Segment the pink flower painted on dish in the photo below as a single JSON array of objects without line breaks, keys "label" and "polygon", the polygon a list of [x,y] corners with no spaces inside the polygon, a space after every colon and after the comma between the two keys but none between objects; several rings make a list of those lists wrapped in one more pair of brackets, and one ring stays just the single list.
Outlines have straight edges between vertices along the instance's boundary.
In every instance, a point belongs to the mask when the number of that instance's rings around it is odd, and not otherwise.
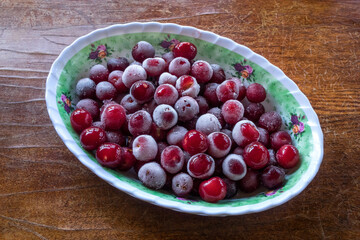
[{"label": "pink flower painted on dish", "polygon": [[105,45],[99,45],[96,50],[102,51],[106,51],[106,49],[107,49]]},{"label": "pink flower painted on dish", "polygon": [[62,93],[60,97],[60,100],[62,101],[58,101],[58,104],[60,104],[68,114],[72,111],[74,110],[74,108],[71,101],[71,98],[68,93],[66,94],[67,93]]}]

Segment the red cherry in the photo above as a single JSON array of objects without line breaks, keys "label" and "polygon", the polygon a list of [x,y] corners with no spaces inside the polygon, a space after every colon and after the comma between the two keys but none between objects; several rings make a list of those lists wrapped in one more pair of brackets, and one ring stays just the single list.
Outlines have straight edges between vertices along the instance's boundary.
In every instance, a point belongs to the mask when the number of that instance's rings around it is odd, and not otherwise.
[{"label": "red cherry", "polygon": [[207,136],[201,132],[200,132],[196,130],[189,130],[185,135],[182,143],[183,145],[183,149],[189,153],[191,155],[193,155],[199,153],[205,152],[208,148]]},{"label": "red cherry", "polygon": [[191,157],[188,161],[187,166],[187,170],[189,174],[190,175],[195,178],[204,179],[208,178],[212,175],[213,175],[215,168],[215,163],[214,159],[210,156],[206,154],[202,153],[200,153]]},{"label": "red cherry", "polygon": [[96,158],[101,165],[107,167],[111,168],[115,168],[119,166],[121,162],[121,149],[120,145],[113,143],[105,143],[101,145],[100,145],[96,152]]},{"label": "red cherry", "polygon": [[264,87],[261,84],[257,83],[253,83],[249,85],[246,91],[246,96],[249,101],[255,103],[259,103],[265,100],[266,96],[266,91]]},{"label": "red cherry", "polygon": [[70,121],[71,125],[73,128],[77,133],[81,133],[86,128],[91,126],[93,120],[92,119],[91,114],[87,111],[83,109],[75,109],[77,110],[73,111],[70,117]]},{"label": "red cherry", "polygon": [[271,165],[266,168],[263,171],[261,175],[261,180],[263,185],[268,188],[270,189],[274,189],[279,187],[283,185],[285,181],[285,173],[284,169],[281,168],[276,166]]},{"label": "red cherry", "polygon": [[183,57],[189,59],[187,60],[191,60],[194,59],[197,53],[197,49],[195,45],[191,43],[187,42],[181,42],[176,45],[175,46],[172,51],[174,55],[175,59],[177,57]]},{"label": "red cherry", "polygon": [[276,156],[277,161],[280,166],[286,169],[292,168],[296,166],[300,159],[299,152],[297,148],[295,146],[286,144],[288,145],[284,145],[277,151]]},{"label": "red cherry", "polygon": [[96,127],[92,126],[83,130],[80,136],[80,142],[83,148],[89,151],[94,150],[99,146],[106,141],[106,134],[104,130],[98,127]]},{"label": "red cherry", "polygon": [[219,177],[214,177],[210,179],[202,182],[199,187],[199,192],[200,196],[204,201],[212,203],[215,203],[225,198],[227,190],[226,183]]},{"label": "red cherry", "polygon": [[107,104],[103,111],[101,115],[101,121],[104,123],[107,130],[119,130],[123,124],[126,120],[126,114],[125,110],[121,105],[117,104]]},{"label": "red cherry", "polygon": [[269,153],[267,149],[264,145],[259,142],[253,142],[246,146],[244,150],[244,155],[243,153],[244,160],[247,165],[248,166],[254,169],[260,169],[265,167],[269,162],[270,157]]}]

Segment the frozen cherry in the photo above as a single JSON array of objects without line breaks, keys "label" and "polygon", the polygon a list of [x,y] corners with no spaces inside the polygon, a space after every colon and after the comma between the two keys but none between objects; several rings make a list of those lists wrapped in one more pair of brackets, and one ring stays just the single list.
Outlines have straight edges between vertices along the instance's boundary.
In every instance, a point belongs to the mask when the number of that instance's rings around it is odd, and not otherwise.
[{"label": "frozen cherry", "polygon": [[214,132],[219,132],[221,128],[221,125],[218,119],[213,114],[207,113],[202,115],[197,119],[196,126],[196,130],[201,132],[207,135]]},{"label": "frozen cherry", "polygon": [[81,100],[76,104],[76,108],[79,109],[83,109],[87,111],[91,114],[93,120],[98,119],[99,117],[100,110],[99,109],[99,105],[96,101],[92,99],[86,98]]},{"label": "frozen cherry", "polygon": [[141,109],[142,106],[136,102],[130,94],[128,94],[124,96],[121,101],[120,104],[121,105],[126,109],[127,113],[133,113]]},{"label": "frozen cherry", "polygon": [[127,88],[129,88],[136,82],[142,80],[146,80],[147,78],[147,74],[145,70],[142,66],[136,65],[131,65],[125,69],[123,74],[122,76],[122,80],[124,84]]},{"label": "frozen cherry", "polygon": [[144,161],[149,161],[155,159],[156,156],[158,151],[158,147],[156,142],[152,136],[148,135],[140,135],[134,139],[133,144],[132,143],[133,154],[137,160]]},{"label": "frozen cherry", "polygon": [[252,142],[244,148],[244,152],[243,156],[244,160],[247,165],[248,166],[254,169],[259,169],[263,168],[268,165],[270,156],[268,151],[266,147],[262,144],[258,142]]},{"label": "frozen cherry", "polygon": [[188,160],[187,167],[187,171],[192,177],[200,179],[204,179],[208,178],[213,175],[215,168],[215,163],[214,159],[210,156],[206,154],[202,153],[200,153],[193,156]]},{"label": "frozen cherry", "polygon": [[167,72],[165,72],[161,74],[158,81],[159,85],[164,84],[170,84],[174,86],[175,86],[176,82],[176,80],[179,78]]},{"label": "frozen cherry", "polygon": [[200,132],[196,130],[191,130],[186,133],[182,142],[183,148],[186,151],[192,155],[199,153],[205,152],[208,148],[208,145],[207,136],[201,132]]},{"label": "frozen cherry", "polygon": [[145,41],[140,41],[133,47],[132,51],[132,55],[135,61],[142,62],[146,59],[149,58],[153,58],[155,55],[155,50],[153,46],[149,43]]},{"label": "frozen cherry", "polygon": [[227,178],[223,178],[224,183],[225,181],[227,191],[226,194],[225,199],[228,199],[234,197],[237,193],[237,187],[236,182],[231,180]]},{"label": "frozen cherry", "polygon": [[177,89],[172,85],[168,84],[163,84],[161,85],[160,85],[156,88],[154,96],[154,99],[157,104],[163,104],[174,105],[178,98],[179,97]]},{"label": "frozen cherry", "polygon": [[116,70],[124,71],[129,65],[127,58],[123,57],[120,57],[116,58],[110,58],[107,62],[107,67],[110,73]]},{"label": "frozen cherry", "polygon": [[107,68],[100,64],[99,64],[92,66],[89,72],[89,78],[91,79],[97,84],[102,81],[106,81],[108,80],[109,72]]},{"label": "frozen cherry", "polygon": [[245,176],[247,169],[247,167],[241,155],[234,154],[230,154],[223,160],[222,165],[222,170],[224,175],[230,179],[234,181],[237,181],[241,179]]},{"label": "frozen cherry", "polygon": [[93,98],[95,95],[96,83],[92,80],[89,78],[83,78],[78,81],[76,85],[76,93],[79,98]]},{"label": "frozen cherry", "polygon": [[265,109],[263,105],[260,103],[251,103],[245,108],[245,112],[244,116],[248,119],[254,122],[258,121],[261,115],[265,113]]},{"label": "frozen cherry", "polygon": [[89,151],[97,149],[101,144],[105,143],[106,139],[106,134],[104,130],[98,127],[91,126],[82,131],[82,132],[80,136],[80,142],[82,146],[84,149]]},{"label": "frozen cherry", "polygon": [[174,108],[169,105],[165,104],[160,104],[162,105],[157,106],[154,111],[153,114],[153,119],[155,123],[160,129],[167,130],[171,128],[177,124],[178,119],[178,115]]},{"label": "frozen cherry", "polygon": [[249,85],[246,91],[246,96],[249,101],[255,103],[259,103],[265,100],[266,96],[266,93],[265,89],[261,84],[257,83],[253,83]]},{"label": "frozen cherry", "polygon": [[136,162],[136,158],[134,156],[132,152],[132,149],[127,147],[122,147],[121,152],[121,160],[117,168],[122,171],[126,171],[133,167],[134,166]]},{"label": "frozen cherry", "polygon": [[189,42],[181,42],[177,44],[176,44],[172,51],[175,57],[183,57],[189,59],[187,60],[191,60],[194,59],[197,53],[197,49],[195,45]]},{"label": "frozen cherry", "polygon": [[241,102],[240,102],[237,100],[227,100],[223,105],[221,111],[221,113],[226,123],[231,124],[229,125],[234,125],[242,119],[244,114],[244,107]]},{"label": "frozen cherry", "polygon": [[174,75],[178,77],[183,76],[181,75],[186,75],[190,73],[190,63],[188,60],[188,59],[181,57],[176,57],[170,62],[169,67],[169,73]]},{"label": "frozen cherry", "polygon": [[121,105],[117,104],[108,104],[104,109],[101,115],[101,120],[104,124],[106,129],[109,130],[119,130],[124,123],[126,119],[126,114],[125,110]]},{"label": "frozen cherry", "polygon": [[216,90],[219,85],[220,84],[214,83],[209,83],[205,85],[205,89],[203,95],[209,104],[211,106],[215,106],[213,107],[220,105],[220,102],[216,94]]},{"label": "frozen cherry", "polygon": [[199,106],[195,99],[191,97],[187,96],[184,96],[177,100],[177,101],[174,106],[175,109],[178,114],[178,116],[179,120],[183,121],[187,121],[190,120],[196,116],[199,112]]},{"label": "frozen cherry", "polygon": [[265,129],[270,133],[274,132],[280,129],[280,128],[282,124],[282,119],[279,113],[278,113],[274,111],[270,111],[272,112],[267,112],[261,115],[261,116],[258,123],[259,126]]},{"label": "frozen cherry", "polygon": [[108,81],[109,82],[115,87],[119,94],[120,93],[127,93],[129,89],[124,85],[122,77],[123,75],[123,71],[117,70],[115,70],[109,74]]},{"label": "frozen cherry", "polygon": [[70,122],[73,129],[78,133],[80,133],[85,129],[91,126],[93,121],[92,118],[91,114],[87,111],[83,109],[75,109],[77,110],[73,111],[70,117]]},{"label": "frozen cherry", "polygon": [[246,174],[239,182],[239,188],[244,192],[245,192],[249,193],[255,191],[259,186],[260,185],[259,174],[257,171],[250,168],[248,168]]},{"label": "frozen cherry", "polygon": [[161,166],[168,172],[172,174],[176,174],[177,173],[183,168],[184,162],[184,154],[180,147],[173,145],[167,147],[162,151],[161,156]]},{"label": "frozen cherry", "polygon": [[280,148],[284,145],[291,144],[292,142],[292,141],[291,137],[289,133],[285,131],[277,131],[279,132],[272,133],[270,137],[271,148],[275,150],[281,149]]},{"label": "frozen cherry", "polygon": [[140,110],[131,115],[128,121],[128,127],[129,131],[133,136],[137,136],[142,134],[146,134],[150,133],[152,121],[151,115],[147,112],[143,110]]},{"label": "frozen cherry", "polygon": [[233,99],[237,99],[239,94],[239,85],[233,80],[226,80],[218,86],[216,90],[216,94],[218,98],[218,100],[224,103],[225,102],[228,100]]},{"label": "frozen cherry", "polygon": [[211,66],[208,62],[201,60],[197,60],[199,61],[194,62],[191,68],[191,75],[197,79],[198,83],[204,83],[209,82],[213,75],[213,70]]},{"label": "frozen cherry", "polygon": [[155,88],[153,84],[151,82],[147,81],[137,81],[132,85],[130,89],[130,93],[133,98],[136,102],[140,104],[150,101],[153,97],[155,92]]},{"label": "frozen cherry", "polygon": [[172,189],[175,195],[178,196],[183,197],[189,194],[191,191],[193,187],[193,181],[192,177],[185,173],[179,173],[173,177],[172,180]]},{"label": "frozen cherry", "polygon": [[224,80],[225,82],[226,77],[225,73],[223,69],[220,65],[216,64],[211,64],[211,66],[213,70],[213,75],[210,81],[214,83],[219,83],[219,84],[223,82]]},{"label": "frozen cherry", "polygon": [[117,92],[116,88],[109,82],[105,81],[98,83],[96,87],[96,97],[101,100],[113,99],[115,96]]},{"label": "frozen cherry", "polygon": [[286,169],[292,168],[296,166],[298,163],[300,159],[299,153],[298,149],[295,146],[287,144],[285,145],[284,145],[277,151],[276,156],[277,161],[280,166]]},{"label": "frozen cherry", "polygon": [[204,201],[212,203],[215,203],[225,198],[227,190],[226,185],[226,183],[219,177],[214,177],[204,181],[200,184],[199,188],[199,192],[200,196]]},{"label": "frozen cherry", "polygon": [[257,140],[265,146],[269,146],[270,140],[269,134],[267,130],[263,128],[259,127],[256,129],[258,129],[260,136],[259,140]]},{"label": "frozen cherry", "polygon": [[225,134],[226,133],[218,132],[214,132],[207,136],[209,145],[208,152],[212,157],[217,158],[225,157],[229,152],[231,148],[232,143],[230,137]]},{"label": "frozen cherry", "polygon": [[284,184],[285,178],[285,173],[284,169],[281,168],[276,166],[271,165],[264,169],[261,176],[262,184],[266,187],[270,189],[272,189],[280,187]]},{"label": "frozen cherry", "polygon": [[224,119],[222,114],[221,113],[221,109],[217,107],[215,107],[210,109],[209,108],[208,113],[210,113],[217,117],[218,120],[222,127],[224,127],[226,123]]},{"label": "frozen cherry", "polygon": [[182,147],[182,142],[184,138],[184,137],[188,131],[185,127],[179,126],[174,126],[167,134],[167,142],[171,145],[176,145]]},{"label": "frozen cherry", "polygon": [[260,134],[257,128],[253,122],[246,120],[241,120],[235,125],[232,131],[232,135],[234,140],[240,147],[244,147],[250,143],[256,141],[258,141],[260,137]]},{"label": "frozen cherry", "polygon": [[148,187],[154,189],[160,189],[165,185],[167,176],[165,172],[158,163],[154,162],[150,162],[148,163],[147,163],[142,166],[141,167],[138,172],[138,177],[143,184]]},{"label": "frozen cherry", "polygon": [[121,150],[121,146],[117,144],[113,143],[105,143],[101,145],[97,148],[96,154],[96,158],[99,163],[103,166],[111,168],[115,168],[119,166],[122,159]]},{"label": "frozen cherry", "polygon": [[184,75],[177,79],[176,84],[175,86],[181,96],[189,96],[194,98],[199,95],[200,89],[200,85],[199,85],[194,77],[188,75]]},{"label": "frozen cherry", "polygon": [[155,77],[155,76],[159,76],[165,71],[166,65],[165,60],[161,58],[157,57],[153,58],[148,58],[143,61],[142,65],[143,67],[146,71],[148,76]]}]

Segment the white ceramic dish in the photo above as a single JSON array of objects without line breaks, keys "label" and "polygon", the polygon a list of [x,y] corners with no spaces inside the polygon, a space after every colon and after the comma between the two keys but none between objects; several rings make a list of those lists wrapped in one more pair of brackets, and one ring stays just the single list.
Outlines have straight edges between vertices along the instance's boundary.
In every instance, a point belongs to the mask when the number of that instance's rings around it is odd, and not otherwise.
[{"label": "white ceramic dish", "polygon": [[[247,214],[262,211],[283,204],[300,193],[311,181],[315,176],[320,166],[323,155],[323,136],[318,118],[308,100],[293,81],[288,78],[281,70],[270,63],[263,57],[255,53],[248,48],[233,41],[210,32],[180,25],[149,22],[151,23],[133,23],[110,26],[106,28],[96,30],[78,39],[63,50],[52,66],[46,84],[46,100],[48,113],[58,134],[72,153],[86,166],[97,175],[115,187],[139,199],[177,211],[208,216],[221,216]],[[266,110],[275,109],[282,115],[284,127],[292,134],[294,144],[298,147],[301,154],[301,165],[293,172],[287,176],[287,182],[283,188],[271,191],[260,192],[250,195],[239,195],[234,199],[224,200],[216,204],[207,203],[196,198],[189,199],[179,198],[166,191],[155,191],[147,188],[140,184],[133,172],[122,173],[102,167],[98,164],[92,154],[81,148],[78,135],[73,131],[69,122],[70,113],[74,108],[76,97],[74,93],[74,86],[79,78],[86,77],[91,66],[100,63],[105,63],[107,58],[112,57],[124,56],[131,60],[131,47],[141,40],[148,41],[154,45],[158,55],[168,51],[178,41],[189,41],[194,43],[198,49],[197,59],[202,59],[219,64],[225,69],[227,76],[238,76],[247,84],[255,81],[264,85],[269,95],[264,103]]]}]

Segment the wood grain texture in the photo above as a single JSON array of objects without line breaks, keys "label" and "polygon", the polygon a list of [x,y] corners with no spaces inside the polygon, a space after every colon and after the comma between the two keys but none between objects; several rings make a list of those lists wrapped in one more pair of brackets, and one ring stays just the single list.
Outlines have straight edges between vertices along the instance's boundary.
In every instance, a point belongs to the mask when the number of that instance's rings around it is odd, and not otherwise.
[{"label": "wood grain texture", "polygon": [[[360,129],[360,42],[360,5],[358,1],[285,1],[265,0],[243,1],[171,1],[83,1],[69,1],[1,0],[0,8],[0,239],[329,239],[360,239],[359,191]],[[258,214],[222,218],[194,216],[176,212],[151,205],[133,198],[108,185],[86,168],[70,153],[57,135],[48,117],[44,98],[46,78],[52,63],[61,51],[78,37],[100,27],[132,21],[151,21],[170,22],[192,26],[217,33],[249,47],[282,69],[290,78],[294,80],[309,99],[320,119],[325,138],[325,153],[323,163],[317,176],[304,192],[284,205]]]}]

